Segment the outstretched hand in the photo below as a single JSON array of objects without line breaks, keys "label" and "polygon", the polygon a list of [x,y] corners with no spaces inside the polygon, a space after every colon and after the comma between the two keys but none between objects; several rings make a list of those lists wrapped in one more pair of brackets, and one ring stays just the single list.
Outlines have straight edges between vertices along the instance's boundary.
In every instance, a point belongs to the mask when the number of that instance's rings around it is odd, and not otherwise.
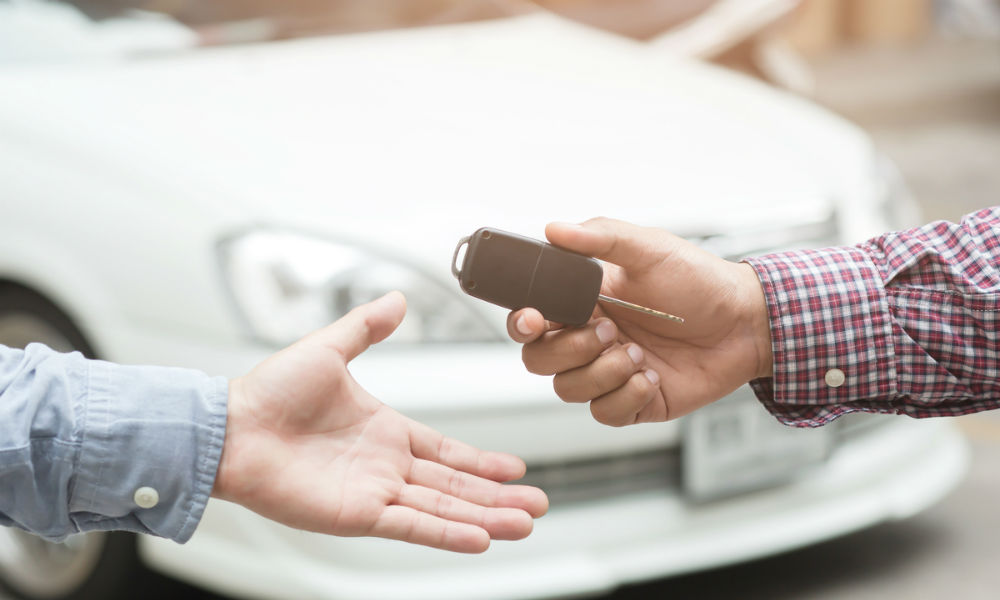
[{"label": "outstretched hand", "polygon": [[614,426],[673,419],[719,399],[753,378],[771,375],[770,335],[765,301],[758,278],[750,266],[725,261],[670,233],[600,217],[579,225],[550,223],[545,234],[552,244],[605,261],[602,293],[683,317],[685,323],[676,323],[599,302],[590,321],[581,328],[565,328],[546,322],[538,311],[529,308],[513,312],[508,316],[508,333],[514,340],[525,344],[522,355],[527,369],[535,374],[552,375],[556,393],[566,402],[590,402],[591,412],[597,421]]},{"label": "outstretched hand", "polygon": [[461,552],[483,552],[492,539],[522,539],[531,532],[534,518],[546,513],[548,502],[543,492],[533,487],[501,484],[524,475],[525,463],[511,455],[482,451],[439,433],[396,412],[366,392],[349,374],[347,364],[371,345],[389,337],[405,315],[405,300],[398,292],[357,308],[341,319],[265,360],[248,374],[231,381],[226,438],[213,495],[240,504],[268,518],[296,528],[343,536],[378,536]]}]

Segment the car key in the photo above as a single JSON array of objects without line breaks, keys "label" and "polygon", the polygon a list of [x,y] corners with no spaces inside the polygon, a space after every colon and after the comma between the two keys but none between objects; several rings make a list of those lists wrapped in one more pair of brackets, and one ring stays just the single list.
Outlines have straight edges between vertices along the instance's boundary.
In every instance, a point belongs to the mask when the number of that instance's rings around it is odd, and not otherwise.
[{"label": "car key", "polygon": [[[462,289],[470,295],[512,310],[528,307],[535,308],[548,320],[569,325],[582,325],[588,321],[598,300],[683,324],[683,318],[600,294],[603,272],[601,264],[595,259],[559,248],[545,242],[492,228],[481,228],[472,235],[461,240],[456,248],[452,263],[452,270]],[[461,267],[456,264],[461,248],[468,245]]]}]

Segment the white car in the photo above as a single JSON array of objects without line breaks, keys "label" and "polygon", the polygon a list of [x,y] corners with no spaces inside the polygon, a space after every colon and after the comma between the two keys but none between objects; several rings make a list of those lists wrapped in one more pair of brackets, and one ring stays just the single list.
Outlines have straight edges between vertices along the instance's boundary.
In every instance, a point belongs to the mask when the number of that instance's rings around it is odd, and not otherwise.
[{"label": "white car", "polygon": [[504,311],[463,295],[449,270],[457,240],[486,225],[540,237],[545,222],[605,215],[672,230],[730,258],[782,248],[852,242],[905,223],[914,209],[900,182],[860,130],[814,105],[736,74],[539,12],[480,22],[207,48],[195,47],[191,31],[172,23],[141,23],[160,34],[127,37],[128,19],[97,25],[67,7],[20,0],[20,35],[0,36],[0,343],[16,345],[35,340],[121,362],[187,366],[222,375],[239,375],[280,346],[390,288],[406,293],[410,311],[399,332],[352,364],[355,377],[375,395],[408,415],[477,446],[519,454],[529,463],[528,479],[550,493],[551,509],[524,542],[497,542],[482,556],[459,555],[382,540],[325,537],[279,526],[232,504],[212,500],[193,539],[185,545],[127,534],[88,534],[54,546],[13,530],[0,532],[0,581],[24,598],[113,598],[138,564],[232,597],[270,599],[501,599],[598,595],[623,584],[728,564],[795,548],[888,520],[907,517],[933,504],[960,482],[967,464],[966,446],[948,421],[851,415],[823,429],[804,431],[778,426],[743,387],[729,399],[678,422],[613,429],[594,423],[586,407],[559,402],[548,380],[524,372],[518,347],[504,335]]}]

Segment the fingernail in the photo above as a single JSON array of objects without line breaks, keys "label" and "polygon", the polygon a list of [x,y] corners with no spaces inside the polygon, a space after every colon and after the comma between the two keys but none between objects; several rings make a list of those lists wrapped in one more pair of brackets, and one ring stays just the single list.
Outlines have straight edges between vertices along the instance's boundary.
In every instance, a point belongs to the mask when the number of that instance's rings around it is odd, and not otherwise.
[{"label": "fingernail", "polygon": [[648,368],[644,373],[644,374],[651,384],[655,386],[659,384],[660,378],[657,372]]},{"label": "fingernail", "polygon": [[560,227],[575,229],[583,229],[582,225],[574,223],[564,222],[553,222],[552,225],[556,225]]},{"label": "fingernail", "polygon": [[532,331],[527,323],[526,317],[523,315],[516,320],[515,326],[518,332],[526,336],[531,335]]},{"label": "fingernail", "polygon": [[606,320],[599,323],[596,328],[596,334],[599,340],[602,344],[606,344],[612,341],[616,334],[616,328],[611,321]]},{"label": "fingernail", "polygon": [[638,365],[642,362],[643,358],[643,352],[638,346],[632,345],[626,349],[628,354],[634,363]]}]

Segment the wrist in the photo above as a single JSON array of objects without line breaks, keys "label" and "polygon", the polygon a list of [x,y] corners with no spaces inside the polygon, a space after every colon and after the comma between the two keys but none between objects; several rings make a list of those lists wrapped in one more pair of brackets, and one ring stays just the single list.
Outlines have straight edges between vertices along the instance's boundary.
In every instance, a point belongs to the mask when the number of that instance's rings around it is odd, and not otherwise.
[{"label": "wrist", "polygon": [[739,263],[739,268],[741,275],[739,281],[740,292],[743,299],[741,320],[745,326],[745,334],[755,350],[756,356],[754,374],[754,378],[767,378],[773,376],[773,357],[769,314],[765,294],[759,278],[753,267],[746,263]]},{"label": "wrist", "polygon": [[239,422],[241,413],[244,403],[242,398],[243,390],[243,383],[242,378],[236,378],[229,381],[229,394],[227,404],[226,430],[218,467],[212,492],[212,497],[228,500],[231,496],[230,492],[234,459],[237,452],[234,448],[240,427]]}]

